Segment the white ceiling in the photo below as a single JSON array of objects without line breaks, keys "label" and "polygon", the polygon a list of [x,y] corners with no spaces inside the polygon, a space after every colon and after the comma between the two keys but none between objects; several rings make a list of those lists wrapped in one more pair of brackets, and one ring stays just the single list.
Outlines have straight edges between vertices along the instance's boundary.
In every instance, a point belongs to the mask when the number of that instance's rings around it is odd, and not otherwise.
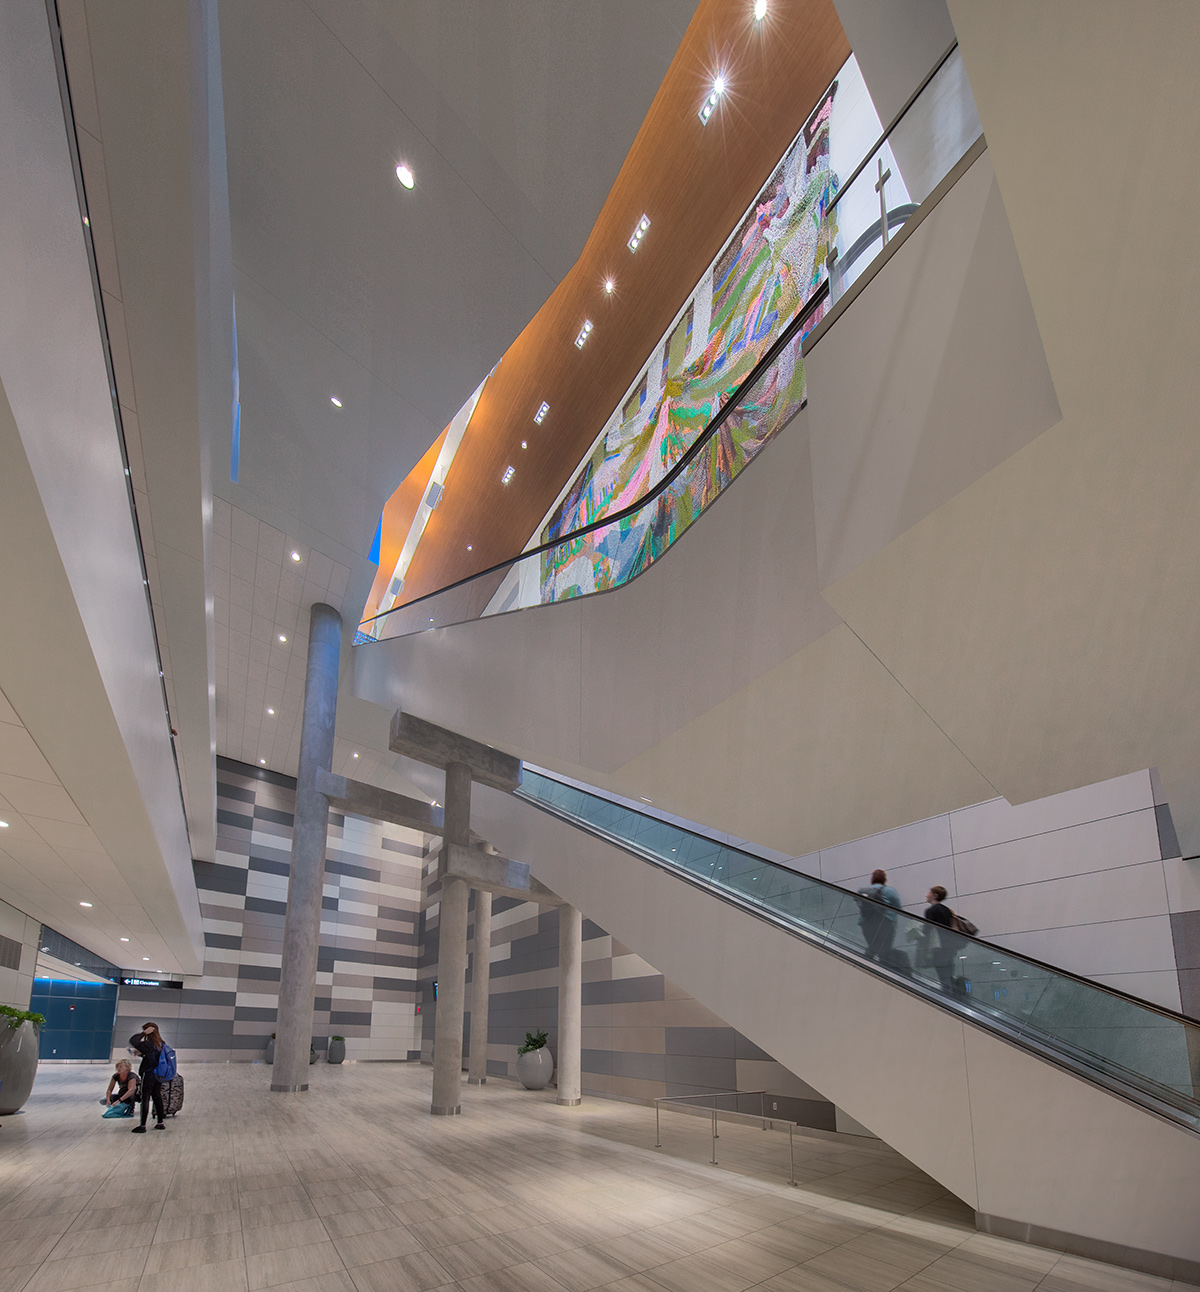
[{"label": "white ceiling", "polygon": [[[581,0],[568,6],[545,0],[493,0],[489,3],[265,0],[219,7],[242,406],[240,483],[228,483],[228,444],[218,444],[212,473],[217,494],[278,527],[303,519],[313,542],[344,563],[366,556],[385,500],[505,351],[577,257],[695,9],[695,0]],[[412,167],[417,185],[406,192],[394,176],[400,159]]]}]

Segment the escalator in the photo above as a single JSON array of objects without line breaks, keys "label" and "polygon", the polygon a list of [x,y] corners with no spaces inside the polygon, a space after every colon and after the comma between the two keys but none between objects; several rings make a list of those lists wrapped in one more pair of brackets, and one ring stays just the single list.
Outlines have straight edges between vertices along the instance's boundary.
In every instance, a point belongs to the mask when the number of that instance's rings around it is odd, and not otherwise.
[{"label": "escalator", "polygon": [[1200,1270],[1200,1235],[1194,1222],[1200,1166],[1200,1023],[979,939],[941,931],[921,918],[897,911],[890,954],[878,939],[878,906],[850,892],[605,795],[528,767],[516,795],[478,790],[472,817],[505,854],[527,860],[536,877],[977,1210],[979,1227],[1193,1281]]}]

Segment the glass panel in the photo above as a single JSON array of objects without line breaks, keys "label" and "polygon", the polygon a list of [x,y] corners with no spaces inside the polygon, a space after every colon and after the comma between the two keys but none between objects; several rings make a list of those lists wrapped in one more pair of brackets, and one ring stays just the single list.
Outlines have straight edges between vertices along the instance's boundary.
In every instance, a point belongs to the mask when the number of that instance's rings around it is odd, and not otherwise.
[{"label": "glass panel", "polygon": [[668,867],[677,869],[740,902],[762,908],[804,936],[904,977],[981,1023],[999,1028],[1006,1035],[1052,1049],[1074,1064],[1105,1075],[1170,1104],[1185,1121],[1200,1127],[1200,1025],[1070,976],[1001,948],[963,935],[698,834],[638,810],[571,786],[566,796],[554,780],[527,768],[519,795],[541,802],[554,802],[562,814],[584,826],[602,821],[605,832]]}]

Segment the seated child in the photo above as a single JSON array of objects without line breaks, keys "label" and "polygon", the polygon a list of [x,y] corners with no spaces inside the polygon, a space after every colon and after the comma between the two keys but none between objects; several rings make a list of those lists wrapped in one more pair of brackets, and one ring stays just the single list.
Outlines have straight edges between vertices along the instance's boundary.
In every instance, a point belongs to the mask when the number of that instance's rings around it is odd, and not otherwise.
[{"label": "seated child", "polygon": [[129,1060],[123,1058],[117,1062],[115,1071],[109,1082],[105,1097],[102,1101],[107,1109],[102,1116],[109,1118],[132,1116],[134,1111],[138,1092],[138,1079]]}]

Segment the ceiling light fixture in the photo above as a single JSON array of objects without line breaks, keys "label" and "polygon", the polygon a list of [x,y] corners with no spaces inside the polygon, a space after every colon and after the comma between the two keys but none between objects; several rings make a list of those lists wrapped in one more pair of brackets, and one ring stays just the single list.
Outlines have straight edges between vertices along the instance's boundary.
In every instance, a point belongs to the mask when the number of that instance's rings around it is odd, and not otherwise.
[{"label": "ceiling light fixture", "polygon": [[143,958],[142,956],[143,961],[148,962],[150,958],[148,956],[144,956]]},{"label": "ceiling light fixture", "polygon": [[650,220],[647,214],[643,214],[637,224],[627,244],[631,253],[636,252],[641,241],[650,226]]},{"label": "ceiling light fixture", "polygon": [[301,559],[301,554],[297,551],[293,551],[291,554],[291,559],[295,562],[300,562],[302,558]]},{"label": "ceiling light fixture", "polygon": [[0,828],[9,828],[9,822],[2,820],[0,820]]},{"label": "ceiling light fixture", "polygon": [[122,937],[119,939],[123,942],[129,942],[130,939],[127,937]]},{"label": "ceiling light fixture", "polygon": [[409,167],[404,164],[399,164],[396,169],[396,176],[400,183],[407,189],[411,190],[414,186],[414,178],[413,173]]},{"label": "ceiling light fixture", "polygon": [[357,759],[359,758],[359,753],[357,752],[353,752],[352,754],[352,758]]},{"label": "ceiling light fixture", "polygon": [[91,908],[93,904],[87,901],[80,901],[79,903],[80,907]]},{"label": "ceiling light fixture", "polygon": [[718,74],[714,80],[712,89],[698,113],[701,124],[707,124],[719,100],[727,88],[723,74]]},{"label": "ceiling light fixture", "polygon": [[83,218],[83,223],[85,226],[90,228],[90,219],[86,214]]},{"label": "ceiling light fixture", "polygon": [[473,550],[473,545],[469,544],[467,546],[467,551],[469,552]]},{"label": "ceiling light fixture", "polygon": [[343,407],[342,401],[336,396],[331,396],[330,401],[333,405],[339,409]]},{"label": "ceiling light fixture", "polygon": [[765,17],[767,12],[767,0],[755,0],[754,7],[754,19],[761,22]]},{"label": "ceiling light fixture", "polygon": [[275,716],[275,708],[268,707],[266,711],[269,716]]},{"label": "ceiling light fixture", "polygon": [[263,758],[259,758],[259,764],[265,766],[267,761]]},{"label": "ceiling light fixture", "polygon": [[527,449],[527,441],[522,440],[524,441],[521,442],[521,447],[523,450]]},{"label": "ceiling light fixture", "polygon": [[286,635],[282,634],[278,634],[278,642],[286,644],[287,640]]},{"label": "ceiling light fixture", "polygon": [[536,424],[541,425],[549,411],[549,404],[543,401],[533,419]]},{"label": "ceiling light fixture", "polygon": [[615,286],[614,280],[611,277],[605,280],[604,288],[605,292],[610,295],[614,292]]},{"label": "ceiling light fixture", "polygon": [[590,319],[585,319],[578,335],[575,340],[575,347],[581,350],[595,327],[593,323]]},{"label": "ceiling light fixture", "polygon": [[515,474],[515,468],[508,464],[502,476],[502,484],[507,485],[511,480]]}]

